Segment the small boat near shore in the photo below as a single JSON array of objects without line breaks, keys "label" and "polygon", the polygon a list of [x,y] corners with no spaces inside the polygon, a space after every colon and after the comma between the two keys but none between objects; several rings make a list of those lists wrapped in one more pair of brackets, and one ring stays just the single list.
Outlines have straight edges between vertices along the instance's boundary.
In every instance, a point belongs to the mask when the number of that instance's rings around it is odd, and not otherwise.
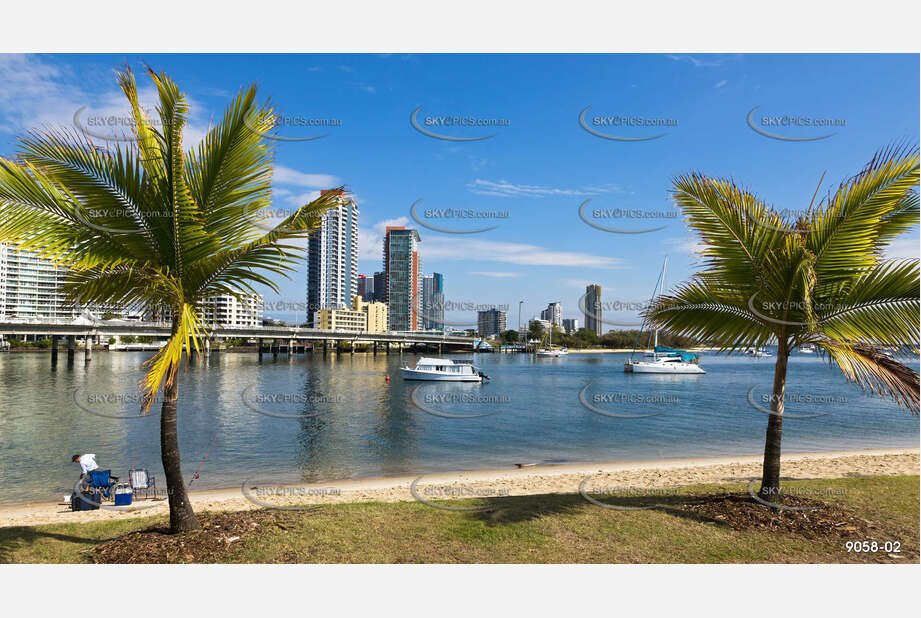
[{"label": "small boat near shore", "polygon": [[418,360],[415,367],[401,367],[400,371],[404,380],[440,381],[464,382],[481,382],[490,378],[480,369],[471,363],[473,362],[447,359],[440,359],[423,357]]}]

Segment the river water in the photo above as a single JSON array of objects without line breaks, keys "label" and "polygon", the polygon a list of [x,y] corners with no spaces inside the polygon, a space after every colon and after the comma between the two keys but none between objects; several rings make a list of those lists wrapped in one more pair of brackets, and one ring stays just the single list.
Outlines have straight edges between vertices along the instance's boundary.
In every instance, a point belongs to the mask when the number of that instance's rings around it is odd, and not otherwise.
[{"label": "river water", "polygon": [[[478,468],[510,468],[517,463],[668,459],[684,457],[756,454],[762,452],[774,360],[702,355],[706,376],[666,376],[624,374],[624,354],[571,355],[560,359],[537,359],[527,355],[453,355],[474,360],[492,378],[486,385],[403,382],[397,367],[416,360],[412,354],[397,355],[265,356],[261,364],[256,354],[222,353],[181,372],[179,409],[180,441],[184,474],[192,489],[235,487],[249,479],[272,482],[316,481]],[[130,466],[147,467],[166,486],[159,460],[159,412],[138,416],[136,386],[149,353],[97,352],[90,364],[67,367],[64,355],[54,371],[46,353],[0,353],[0,504],[55,500],[70,492],[79,471],[71,454],[94,452],[100,465],[123,477]],[[919,418],[880,397],[865,395],[818,356],[794,354],[789,365],[784,441],[785,452],[919,446]]]}]

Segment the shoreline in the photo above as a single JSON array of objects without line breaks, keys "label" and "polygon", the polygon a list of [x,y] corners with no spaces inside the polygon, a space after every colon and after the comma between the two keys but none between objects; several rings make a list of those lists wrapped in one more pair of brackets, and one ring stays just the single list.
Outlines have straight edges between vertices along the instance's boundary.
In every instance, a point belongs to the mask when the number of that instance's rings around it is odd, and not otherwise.
[{"label": "shoreline", "polygon": [[[484,469],[382,477],[367,477],[317,483],[251,486],[245,494],[242,487],[190,491],[189,496],[196,511],[235,511],[287,505],[347,503],[372,501],[393,502],[415,500],[411,486],[418,478],[417,494],[433,500],[438,499],[564,493],[578,493],[580,482],[591,476],[593,486],[647,489],[714,483],[738,483],[760,478],[762,455],[741,455],[719,457],[529,465],[521,468]],[[837,478],[846,476],[919,475],[919,448],[898,448],[795,453],[782,456],[782,478],[789,481],[798,478]],[[72,512],[69,506],[59,502],[0,505],[0,527],[103,521],[151,515],[165,515],[168,511],[166,501],[140,500],[133,507],[150,507],[131,510],[100,509],[92,511]]]}]

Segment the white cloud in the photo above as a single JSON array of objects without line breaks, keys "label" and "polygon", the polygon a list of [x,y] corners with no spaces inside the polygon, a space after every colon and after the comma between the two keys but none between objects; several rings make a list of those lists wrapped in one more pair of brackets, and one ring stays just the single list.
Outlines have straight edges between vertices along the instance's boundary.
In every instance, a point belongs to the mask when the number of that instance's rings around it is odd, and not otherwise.
[{"label": "white cloud", "polygon": [[726,80],[721,80],[714,85],[714,88],[720,88],[726,85],[729,82]]},{"label": "white cloud", "polygon": [[[422,238],[420,250],[423,260],[457,260],[506,263],[522,265],[588,267],[607,269],[624,267],[622,259],[584,253],[550,250],[535,245],[425,234]],[[359,250],[361,259],[380,260],[385,229],[389,226],[407,226],[410,222],[406,216],[377,222],[371,228],[359,227]],[[517,273],[504,273],[497,271],[478,271],[472,274],[483,276],[517,276]]]},{"label": "white cloud", "polygon": [[913,258],[917,259],[921,253],[919,249],[919,240],[917,234],[914,234],[909,237],[897,239],[888,246],[885,252],[885,257],[891,259],[902,259]]},{"label": "white cloud", "polygon": [[467,238],[449,238],[441,236],[432,236],[423,240],[422,251],[424,259],[463,260],[489,261],[524,265],[602,268],[618,268],[623,266],[622,259],[576,252],[559,251],[528,244],[492,241]]},{"label": "white cloud", "polygon": [[700,253],[706,245],[694,237],[675,237],[673,238],[667,238],[663,240],[663,244],[670,246],[672,250],[689,255],[699,255]]},{"label": "white cloud", "polygon": [[373,94],[375,94],[376,90],[375,86],[368,84],[360,82],[348,82],[348,84],[366,92]]},{"label": "white cloud", "polygon": [[518,197],[522,196],[531,197],[562,196],[585,196],[619,192],[622,190],[619,186],[612,184],[593,186],[576,189],[569,189],[535,185],[514,184],[504,180],[497,182],[480,179],[477,179],[467,185],[468,189],[475,194],[505,197]]},{"label": "white cloud", "polygon": [[335,176],[327,174],[318,174],[304,173],[288,167],[280,165],[274,165],[273,181],[278,184],[292,185],[318,189],[326,189],[340,186],[341,180]]},{"label": "white cloud", "polygon": [[676,61],[688,61],[696,67],[715,67],[721,65],[721,61],[717,59],[709,59],[705,60],[686,54],[665,54],[666,58]]},{"label": "white cloud", "polygon": [[[36,129],[56,129],[79,130],[102,147],[113,140],[104,138],[130,135],[130,108],[112,72],[104,90],[87,90],[83,76],[76,73],[64,63],[52,64],[35,55],[0,55],[0,132],[21,133]],[[187,96],[190,111],[184,134],[184,146],[190,148],[196,146],[207,132],[210,122],[208,107]],[[158,122],[155,110],[158,100],[157,91],[144,72],[136,74],[139,99],[142,107],[154,123]]]},{"label": "white cloud", "polygon": [[520,277],[522,273],[514,272],[507,272],[485,271],[472,271],[467,273],[471,275],[498,278],[513,278]]}]

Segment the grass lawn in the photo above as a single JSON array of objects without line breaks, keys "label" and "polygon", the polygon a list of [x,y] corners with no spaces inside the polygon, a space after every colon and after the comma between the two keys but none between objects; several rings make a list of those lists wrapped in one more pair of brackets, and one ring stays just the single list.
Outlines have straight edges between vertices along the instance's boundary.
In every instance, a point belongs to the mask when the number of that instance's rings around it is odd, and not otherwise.
[{"label": "grass lawn", "polygon": [[[919,562],[919,476],[891,476],[786,482],[783,488],[826,493],[820,498],[831,507],[843,509],[864,528],[851,534],[829,527],[798,533],[777,530],[755,523],[748,527],[728,526],[719,514],[702,515],[682,505],[682,496],[746,491],[746,485],[706,485],[682,488],[679,496],[656,496],[657,508],[633,511],[611,510],[589,503],[576,493],[450,501],[451,506],[489,504],[489,510],[461,512],[442,510],[416,502],[326,505],[309,511],[269,511],[202,516],[209,529],[196,534],[216,548],[197,557],[186,548],[164,554],[166,562],[295,563],[711,563],[734,562],[805,563],[875,562],[909,564]],[[111,522],[0,528],[0,563],[93,563],[100,543],[167,521],[161,516]],[[847,552],[846,541],[900,541],[900,554]],[[230,521],[249,530],[238,539],[224,543]],[[176,546],[178,538],[155,534],[166,543]],[[761,506],[769,520],[776,511]],[[180,547],[195,546],[191,538]],[[810,511],[794,516],[809,519]]]}]

